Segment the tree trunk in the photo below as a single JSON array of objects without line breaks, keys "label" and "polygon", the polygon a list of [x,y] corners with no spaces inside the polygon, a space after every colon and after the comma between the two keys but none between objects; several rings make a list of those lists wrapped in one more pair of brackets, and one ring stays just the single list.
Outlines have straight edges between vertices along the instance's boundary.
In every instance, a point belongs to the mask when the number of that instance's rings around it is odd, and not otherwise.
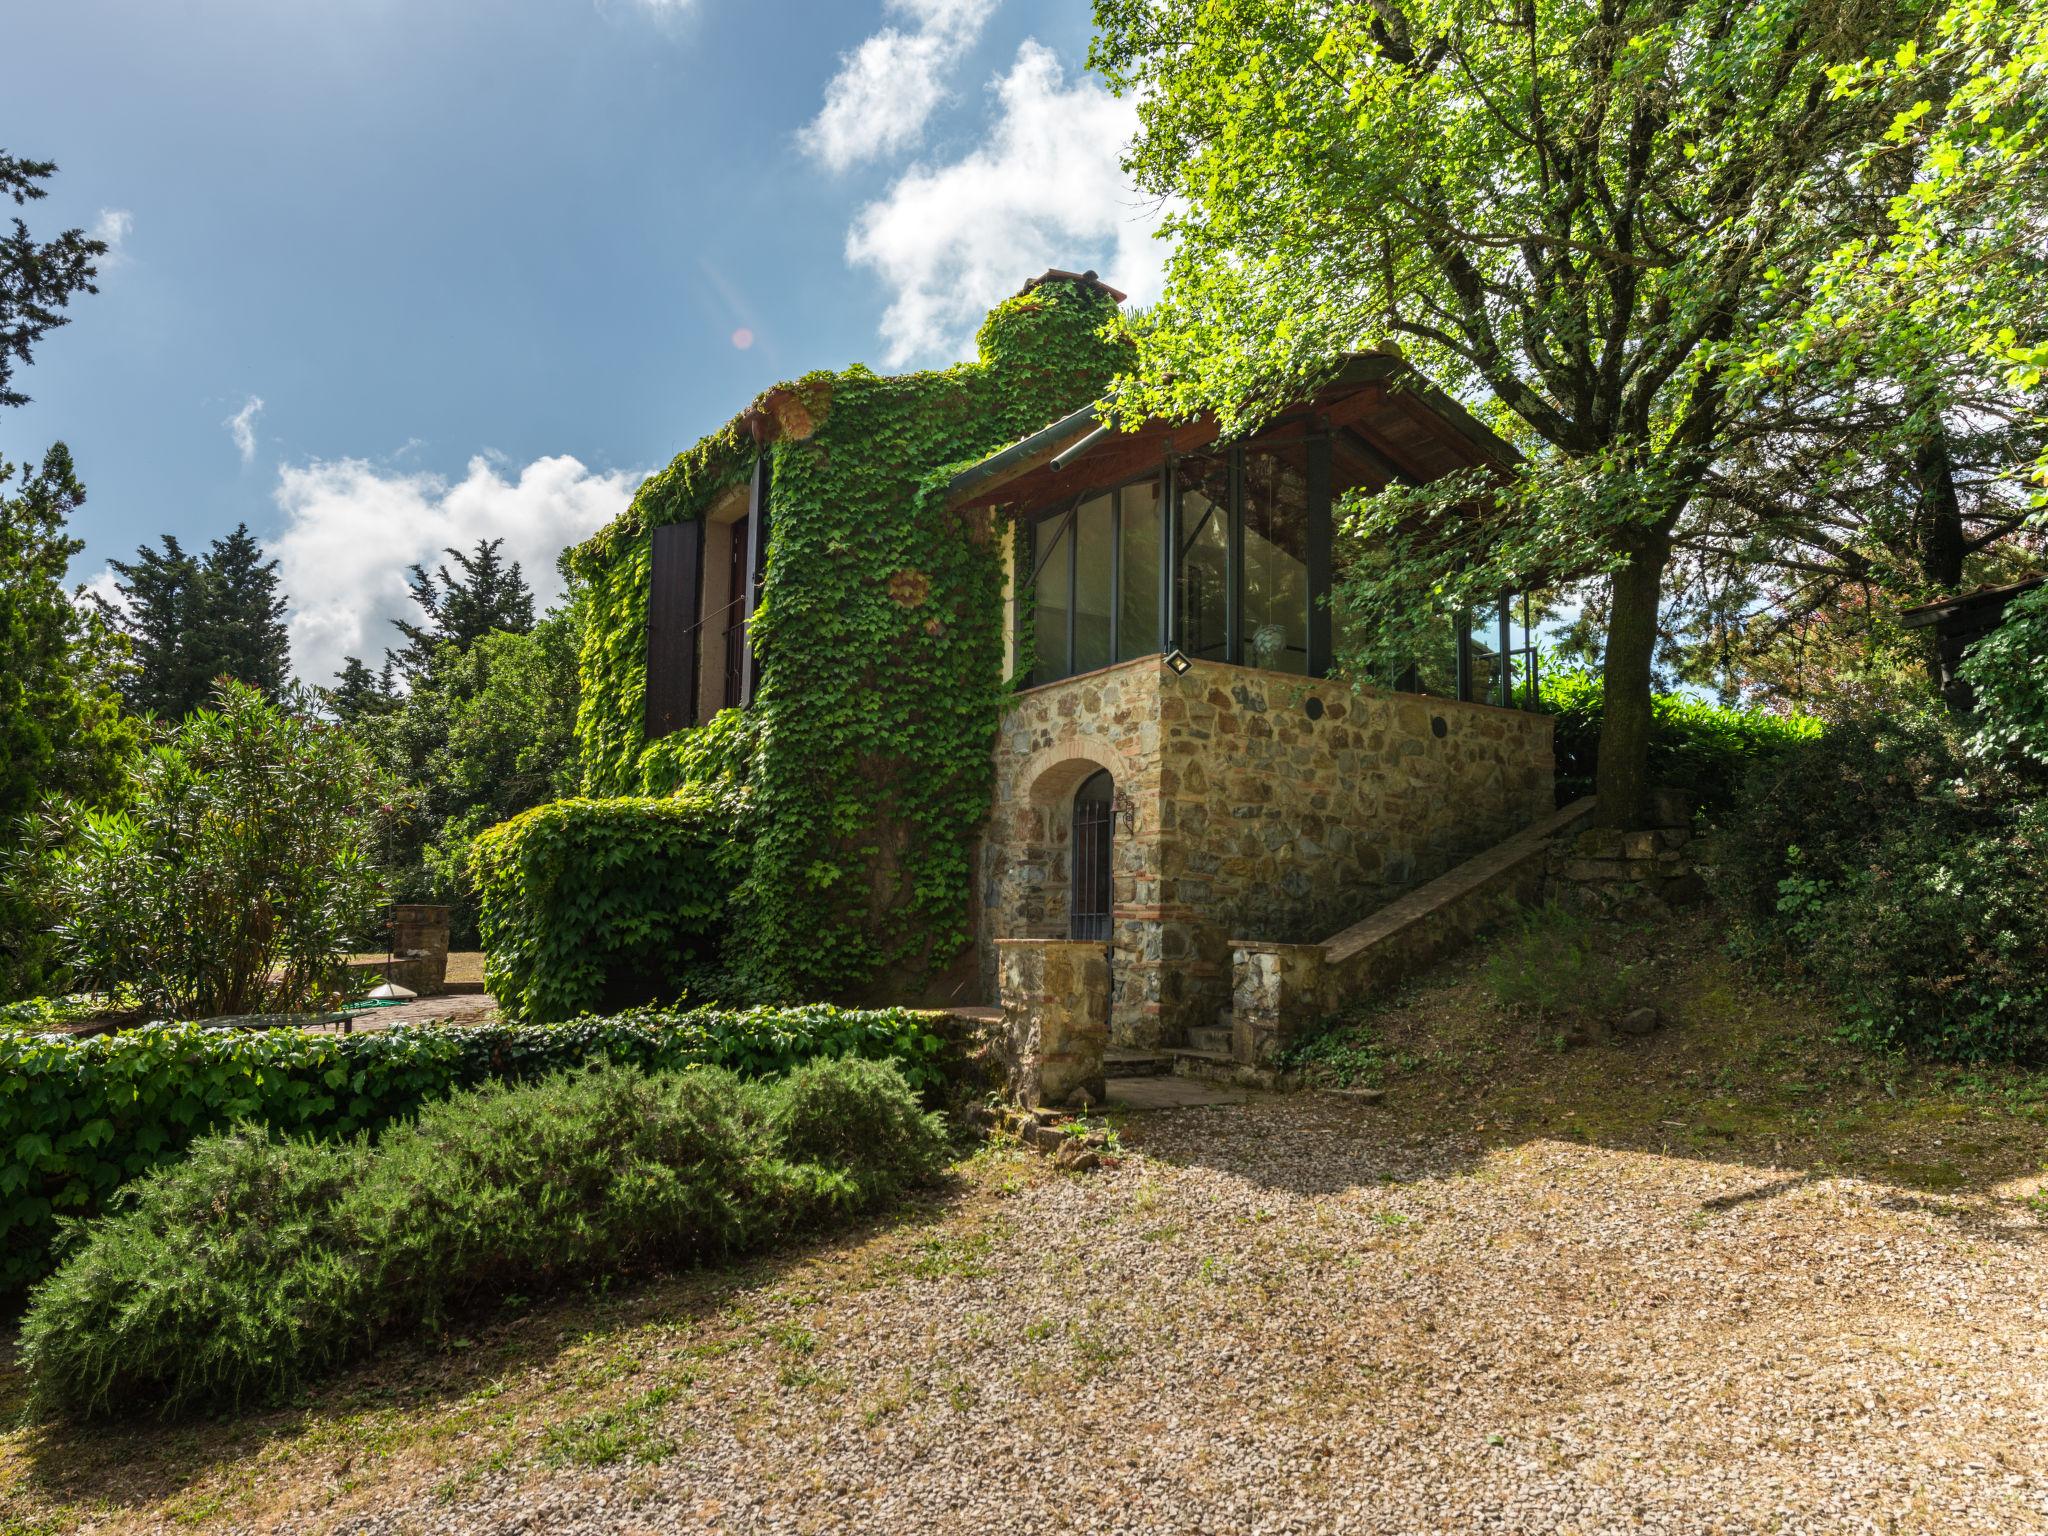
[{"label": "tree trunk", "polygon": [[1648,752],[1652,719],[1652,673],[1663,573],[1671,552],[1668,534],[1650,534],[1632,551],[1628,563],[1614,575],[1603,669],[1603,712],[1596,767],[1597,820],[1602,826],[1637,827],[1646,819],[1649,797]]},{"label": "tree trunk", "polygon": [[[1946,430],[1937,417],[1935,426],[1915,444],[1913,474],[1917,499],[1917,551],[1925,596],[1946,596],[1960,590],[1967,542],[1956,489]],[[1931,631],[1924,635],[1925,663],[1931,685],[1943,695],[1952,697],[1956,682]]]}]

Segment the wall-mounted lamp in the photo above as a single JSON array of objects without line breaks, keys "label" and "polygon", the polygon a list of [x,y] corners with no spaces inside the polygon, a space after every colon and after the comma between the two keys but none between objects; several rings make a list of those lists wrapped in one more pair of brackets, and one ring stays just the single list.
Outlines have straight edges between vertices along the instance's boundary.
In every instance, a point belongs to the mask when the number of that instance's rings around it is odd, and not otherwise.
[{"label": "wall-mounted lamp", "polygon": [[1115,789],[1112,803],[1114,817],[1120,821],[1125,834],[1134,834],[1135,822],[1135,803],[1127,789],[1120,786]]},{"label": "wall-mounted lamp", "polygon": [[1164,659],[1169,668],[1177,675],[1182,675],[1191,669],[1192,661],[1177,647],[1167,651]]}]

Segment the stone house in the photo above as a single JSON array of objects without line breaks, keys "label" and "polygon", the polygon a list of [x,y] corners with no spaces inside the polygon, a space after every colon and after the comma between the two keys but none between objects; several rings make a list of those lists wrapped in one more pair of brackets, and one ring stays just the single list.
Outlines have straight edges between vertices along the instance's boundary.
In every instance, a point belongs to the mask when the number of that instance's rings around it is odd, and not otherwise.
[{"label": "stone house", "polygon": [[[1333,675],[1345,618],[1333,602],[1336,503],[1347,493],[1511,463],[1512,450],[1391,352],[1347,357],[1328,383],[1238,442],[1221,442],[1215,421],[1152,422],[1134,433],[1104,430],[1087,404],[948,475],[945,464],[906,466],[906,477],[933,473],[962,539],[994,536],[1002,560],[1000,611],[974,617],[1000,626],[1002,667],[1011,684],[995,725],[987,816],[972,851],[971,954],[951,970],[949,1002],[995,1002],[1011,969],[1048,974],[1033,946],[1086,945],[1103,960],[1088,988],[1103,992],[1111,1042],[1135,1050],[1184,1044],[1230,1024],[1234,968],[1256,946],[1321,940],[1553,811],[1551,720],[1516,704],[1534,694],[1526,608],[1512,598],[1445,622],[1440,650],[1373,688]],[[747,625],[778,557],[776,501],[766,445],[802,407],[786,395],[759,409],[776,418],[739,445],[755,467],[730,471],[689,520],[650,529],[643,711],[647,740],[749,703],[779,663],[753,655]],[[1123,298],[1091,275],[1050,271],[1025,288],[1055,285],[1110,304]]]}]

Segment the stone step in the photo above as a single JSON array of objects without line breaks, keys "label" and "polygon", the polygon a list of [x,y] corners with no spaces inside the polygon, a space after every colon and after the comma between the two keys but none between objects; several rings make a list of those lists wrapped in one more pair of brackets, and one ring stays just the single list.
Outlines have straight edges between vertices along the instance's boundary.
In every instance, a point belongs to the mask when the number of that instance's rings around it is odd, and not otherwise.
[{"label": "stone step", "polygon": [[1104,1076],[1111,1079],[1163,1075],[1169,1073],[1171,1063],[1165,1055],[1153,1052],[1122,1050],[1109,1050],[1104,1052]]},{"label": "stone step", "polygon": [[1228,1057],[1232,1047],[1232,1033],[1229,1028],[1221,1026],[1191,1026],[1186,1031],[1188,1048],[1205,1053],[1221,1053]]}]

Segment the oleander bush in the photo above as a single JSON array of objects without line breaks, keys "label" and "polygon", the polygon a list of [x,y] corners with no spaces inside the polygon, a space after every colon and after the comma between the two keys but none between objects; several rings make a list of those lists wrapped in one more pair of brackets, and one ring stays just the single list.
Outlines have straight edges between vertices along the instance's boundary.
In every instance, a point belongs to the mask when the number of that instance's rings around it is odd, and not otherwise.
[{"label": "oleander bush", "polygon": [[[512,1294],[536,1296],[580,1281],[721,1260],[873,1207],[944,1167],[947,1139],[894,1066],[851,1060],[813,1064],[781,1080],[749,1081],[715,1067],[652,1073],[613,1065],[524,1085],[492,1084],[431,1105],[375,1142],[283,1140],[251,1127],[199,1142],[189,1156],[140,1180],[118,1210],[95,1224],[73,1257],[34,1294],[21,1334],[34,1407],[46,1413],[177,1412],[275,1401],[389,1337],[442,1328],[462,1313]],[[815,1133],[816,1112],[842,1117],[836,1132]]]},{"label": "oleander bush", "polygon": [[788,1009],[641,1011],[556,1025],[500,1025],[461,1029],[408,1029],[352,1036],[316,1035],[297,1030],[211,1031],[192,1025],[155,1025],[90,1039],[49,1038],[0,1030],[0,1297],[18,1292],[53,1266],[63,1220],[104,1211],[122,1185],[177,1155],[197,1138],[246,1120],[283,1136],[337,1139],[377,1129],[457,1090],[497,1080],[524,1081],[588,1063],[610,1062],[650,1071],[704,1064],[755,1077],[787,1072],[805,1061],[842,1056],[893,1060],[917,1092],[935,1099],[947,1079],[950,1045],[929,1016],[898,1010],[850,1010],[814,1005]]},{"label": "oleander bush", "polygon": [[668,796],[560,800],[541,805],[482,833],[471,846],[470,865],[478,896],[486,985],[508,1016],[536,1024],[682,997],[694,971],[715,961],[728,924],[728,908],[742,858],[730,799],[711,787],[692,786]]},{"label": "oleander bush", "polygon": [[[1731,803],[1735,788],[1754,764],[1773,760],[1792,744],[1819,738],[1822,723],[1808,716],[1718,705],[1670,693],[1654,698],[1648,767],[1651,783],[1683,791],[1698,807],[1716,812]],[[1597,675],[1576,669],[1543,673],[1539,683],[1539,708],[1555,717],[1555,745],[1558,803],[1562,805],[1593,792],[1604,709],[1603,685]]]}]

